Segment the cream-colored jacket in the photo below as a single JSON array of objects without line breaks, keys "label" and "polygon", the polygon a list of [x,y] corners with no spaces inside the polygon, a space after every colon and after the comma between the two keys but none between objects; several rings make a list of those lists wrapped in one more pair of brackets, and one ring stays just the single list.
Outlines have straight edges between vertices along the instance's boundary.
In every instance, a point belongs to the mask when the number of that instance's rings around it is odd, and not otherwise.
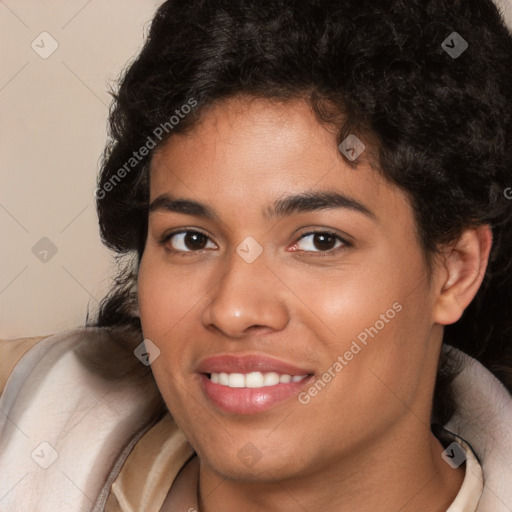
[{"label": "cream-colored jacket", "polygon": [[[98,328],[84,327],[46,337],[0,340],[0,432],[0,512],[54,512],[59,511],[158,512],[177,474],[195,452],[167,413],[159,422],[148,423],[148,395],[127,379],[106,379],[90,371],[76,355],[77,347],[103,336],[105,331]],[[477,361],[459,352],[465,367],[454,383],[459,411],[445,428],[461,438],[456,438],[466,453],[466,475],[462,488],[448,512],[512,512],[512,398],[500,382]]]}]

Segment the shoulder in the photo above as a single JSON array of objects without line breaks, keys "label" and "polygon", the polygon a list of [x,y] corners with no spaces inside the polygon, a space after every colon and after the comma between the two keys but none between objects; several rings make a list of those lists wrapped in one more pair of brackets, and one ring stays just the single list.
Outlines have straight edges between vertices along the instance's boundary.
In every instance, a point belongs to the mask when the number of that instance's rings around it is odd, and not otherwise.
[{"label": "shoulder", "polygon": [[482,467],[485,486],[478,510],[508,511],[512,501],[512,489],[510,485],[512,478],[512,397],[505,387],[491,372],[475,359],[453,348],[455,357],[461,362],[462,370],[453,383],[457,411],[446,426],[448,430],[457,434],[470,444],[480,461]]},{"label": "shoulder", "polygon": [[12,339],[0,339],[0,394],[2,393],[6,382],[13,369],[26,352],[28,352],[34,345],[49,336],[38,336],[34,337],[28,337]]},{"label": "shoulder", "polygon": [[[129,374],[121,377],[108,377],[87,364],[82,356],[84,346],[101,347],[108,344],[109,334],[105,329],[84,327],[29,341],[18,341],[3,348],[10,357],[7,370],[10,374],[0,400],[0,467],[9,467],[9,472],[0,472],[0,489],[12,489],[2,502],[6,508],[15,509],[66,510],[71,511],[89,509],[108,479],[114,464],[127,445],[154,422],[153,414],[155,402],[159,397],[156,385],[138,380]],[[108,364],[115,365],[115,358],[109,356]],[[177,429],[171,425],[168,430]]]}]

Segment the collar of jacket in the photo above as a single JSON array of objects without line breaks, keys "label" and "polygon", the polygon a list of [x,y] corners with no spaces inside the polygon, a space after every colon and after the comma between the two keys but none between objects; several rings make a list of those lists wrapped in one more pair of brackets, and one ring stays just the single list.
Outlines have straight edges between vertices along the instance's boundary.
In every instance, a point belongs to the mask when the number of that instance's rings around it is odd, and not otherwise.
[{"label": "collar of jacket", "polygon": [[468,442],[477,456],[482,467],[484,482],[484,489],[477,508],[477,512],[512,512],[512,397],[505,387],[494,375],[475,359],[452,347],[448,347],[462,363],[462,370],[453,382],[457,411],[445,427]]}]

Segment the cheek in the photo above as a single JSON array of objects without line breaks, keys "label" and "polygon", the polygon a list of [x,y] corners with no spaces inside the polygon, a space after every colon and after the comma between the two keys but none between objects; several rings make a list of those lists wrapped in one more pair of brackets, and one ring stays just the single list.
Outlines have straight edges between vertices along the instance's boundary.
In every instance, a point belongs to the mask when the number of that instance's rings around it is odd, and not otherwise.
[{"label": "cheek", "polygon": [[[186,300],[183,293],[177,293],[177,284],[165,270],[165,268],[150,251],[145,251],[139,268],[137,288],[141,323],[144,339],[149,339],[159,348],[160,354],[152,363],[151,368],[158,387],[171,413],[178,412],[183,409],[178,393],[172,390],[184,386],[180,382],[181,376],[177,369],[183,366],[182,346],[178,343],[172,343],[173,337],[173,329],[177,330],[179,326],[179,319],[183,317]],[[184,293],[188,289],[184,288]]]},{"label": "cheek", "polygon": [[[327,406],[330,399],[340,402],[365,402],[371,409],[397,391],[400,397],[406,389],[404,400],[412,400],[414,386],[422,372],[428,344],[430,303],[425,271],[420,255],[413,254],[408,262],[401,261],[400,255],[391,251],[367,261],[363,259],[350,267],[329,270],[329,274],[319,274],[314,278],[305,273],[303,277],[288,275],[287,281],[294,284],[293,292],[304,301],[302,318],[311,318],[310,329],[316,334],[317,346],[322,352],[325,370],[341,378],[334,378],[329,399],[325,396]],[[393,392],[386,388],[383,382],[387,383]],[[323,346],[318,345],[318,340],[323,340]]]},{"label": "cheek", "polygon": [[207,294],[206,274],[185,266],[181,269],[174,268],[172,272],[162,256],[155,251],[148,250],[144,254],[139,267],[137,288],[141,323],[144,338],[152,341],[160,349],[160,355],[152,365],[152,370],[158,385],[169,407],[172,401],[167,394],[177,397],[180,393],[169,393],[172,389],[183,386],[188,373],[191,369],[193,350],[196,346],[193,342],[201,321],[200,316]]},{"label": "cheek", "polygon": [[312,316],[310,327],[325,339],[338,350],[344,350],[344,346],[378,321],[381,328],[381,315],[389,314],[384,320],[393,319],[396,313],[392,305],[400,301],[408,293],[413,271],[401,269],[400,273],[395,270],[398,266],[390,254],[373,255],[368,253],[347,258],[340,267],[319,269],[304,268],[300,270],[283,267],[279,269],[280,277],[292,291],[299,311],[303,311],[301,321]]},{"label": "cheek", "polygon": [[200,291],[206,289],[192,270],[185,270],[181,272],[170,272],[168,267],[160,256],[147,250],[144,254],[140,264],[137,284],[140,315],[144,336],[150,339],[163,340],[168,338],[173,329],[177,329],[180,323],[187,319],[200,304]]}]

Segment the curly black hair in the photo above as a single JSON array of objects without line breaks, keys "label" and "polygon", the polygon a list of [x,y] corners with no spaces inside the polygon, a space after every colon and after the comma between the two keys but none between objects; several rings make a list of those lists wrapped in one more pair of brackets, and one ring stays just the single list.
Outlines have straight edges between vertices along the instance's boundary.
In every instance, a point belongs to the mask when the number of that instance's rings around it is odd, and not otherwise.
[{"label": "curly black hair", "polygon": [[[149,166],[153,152],[175,133],[188,131],[215,102],[241,94],[284,101],[306,98],[320,122],[335,126],[340,143],[350,132],[374,141],[375,167],[385,178],[407,192],[414,209],[418,236],[428,264],[442,245],[457,239],[464,228],[490,224],[494,241],[487,272],[480,290],[459,321],[445,328],[444,344],[461,349],[486,365],[512,393],[512,276],[510,260],[512,253],[510,185],[512,181],[512,38],[495,3],[488,0],[216,0],[168,0],[157,10],[143,49],[121,77],[110,115],[110,138],[103,157],[96,195],[102,241],[119,254],[119,274],[110,293],[105,297],[95,318],[87,324],[108,327],[117,363],[122,352],[127,365],[136,370],[133,348],[143,340],[137,309],[136,277],[147,234],[149,191]],[[432,425],[445,425],[455,410],[450,384],[457,371],[448,349],[441,357],[434,396]],[[139,363],[137,369],[151,379],[150,370]],[[177,123],[170,123],[171,116],[186,112]],[[137,149],[150,146],[148,153]]]}]

